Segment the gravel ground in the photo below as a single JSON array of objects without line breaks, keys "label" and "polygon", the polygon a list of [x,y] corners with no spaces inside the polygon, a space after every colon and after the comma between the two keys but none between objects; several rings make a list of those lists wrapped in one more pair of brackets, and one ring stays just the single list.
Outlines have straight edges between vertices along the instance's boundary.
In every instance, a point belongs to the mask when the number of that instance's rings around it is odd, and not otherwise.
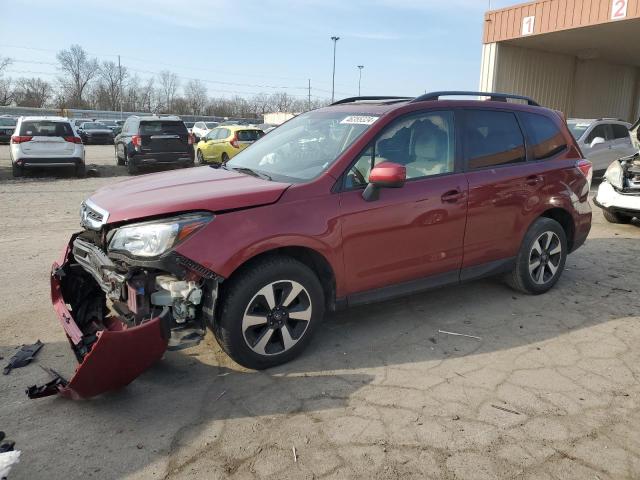
[{"label": "gravel ground", "polygon": [[[24,387],[47,380],[42,364],[71,377],[75,362],[49,302],[49,266],[78,224],[78,203],[95,189],[127,175],[124,169],[115,165],[112,146],[88,146],[87,162],[97,164],[101,177],[79,179],[40,172],[20,180],[11,179],[7,146],[0,146],[0,356],[10,357],[17,346],[40,339],[46,344],[34,363],[0,378],[0,428],[16,441],[23,457],[10,479],[65,478],[299,478],[570,479],[640,478],[640,395],[639,266],[640,223],[619,226],[606,223],[597,207],[588,243],[568,258],[566,272],[555,289],[540,298],[516,294],[497,280],[481,281],[343,312],[329,317],[305,354],[293,363],[260,373],[239,368],[224,355],[211,336],[197,348],[167,354],[161,362],[123,390],[88,401],[75,402],[59,398],[27,400]],[[437,334],[439,329],[479,336],[481,340]]]}]

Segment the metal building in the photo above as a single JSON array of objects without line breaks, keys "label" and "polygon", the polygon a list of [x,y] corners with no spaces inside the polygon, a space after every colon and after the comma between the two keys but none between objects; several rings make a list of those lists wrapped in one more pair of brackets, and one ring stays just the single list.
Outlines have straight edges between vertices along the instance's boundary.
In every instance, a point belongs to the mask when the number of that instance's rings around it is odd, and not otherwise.
[{"label": "metal building", "polygon": [[544,105],[564,112],[567,117],[589,118],[612,117],[633,121],[639,117],[640,89],[640,0],[539,0],[485,13],[485,18],[480,85],[480,91],[500,91],[531,96]]}]

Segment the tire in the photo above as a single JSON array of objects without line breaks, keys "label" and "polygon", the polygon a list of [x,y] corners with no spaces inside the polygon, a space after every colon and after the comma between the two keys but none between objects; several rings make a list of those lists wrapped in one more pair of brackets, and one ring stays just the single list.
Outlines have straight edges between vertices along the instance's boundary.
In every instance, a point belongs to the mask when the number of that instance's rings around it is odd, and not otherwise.
[{"label": "tire", "polygon": [[76,177],[80,178],[84,178],[86,175],[86,167],[84,163],[80,164],[75,167],[75,171]]},{"label": "tire", "polygon": [[125,164],[125,159],[122,159],[118,154],[118,145],[116,145],[115,148],[115,152],[116,162],[118,166],[124,166]]},{"label": "tire", "polygon": [[608,222],[616,224],[626,224],[631,223],[632,217],[622,214],[608,211],[603,209],[602,211],[604,217]]},{"label": "tire", "polygon": [[127,171],[130,175],[134,175],[138,173],[139,171],[138,167],[132,162],[131,162],[125,149],[125,163],[127,167]]},{"label": "tire", "polygon": [[24,175],[24,169],[20,166],[19,166],[12,162],[12,176],[15,178],[23,177]]},{"label": "tire", "polygon": [[[224,351],[237,363],[248,368],[260,370],[288,362],[300,354],[308,344],[317,326],[323,320],[325,300],[322,287],[315,273],[302,263],[289,257],[272,257],[254,264],[239,273],[226,284],[220,300],[219,310],[213,328],[216,339]],[[299,291],[292,299],[287,298],[295,290]],[[300,318],[294,320],[294,315]]]},{"label": "tire", "polygon": [[560,277],[564,268],[568,251],[566,235],[561,225],[553,219],[542,217],[536,220],[529,228],[524,238],[513,269],[507,276],[507,283],[514,289],[521,292],[535,295],[545,293],[553,287]]},{"label": "tire", "polygon": [[221,164],[225,164],[229,159],[229,157],[224,151],[221,156]]},{"label": "tire", "polygon": [[198,149],[196,153],[197,160],[197,164],[202,165],[206,164],[202,153],[201,150]]}]

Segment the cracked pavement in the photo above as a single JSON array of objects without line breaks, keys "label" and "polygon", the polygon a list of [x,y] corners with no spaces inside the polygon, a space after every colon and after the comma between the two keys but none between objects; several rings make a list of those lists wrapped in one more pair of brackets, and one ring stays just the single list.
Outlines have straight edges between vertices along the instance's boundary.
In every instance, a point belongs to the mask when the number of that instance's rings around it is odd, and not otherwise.
[{"label": "cracked pavement", "polygon": [[[23,453],[10,479],[87,478],[379,479],[410,478],[459,479],[630,479],[640,477],[640,333],[637,327],[640,313],[639,224],[611,226],[594,206],[594,225],[586,245],[568,257],[565,273],[554,290],[538,298],[515,293],[498,280],[479,281],[330,315],[307,350],[297,361],[259,373],[238,367],[223,354],[211,336],[197,348],[166,354],[163,360],[125,389],[87,401],[74,402],[60,398],[28,400],[23,389],[48,378],[40,364],[70,376],[76,363],[50,306],[48,278],[49,266],[78,224],[78,203],[98,187],[112,182],[126,172],[113,164],[112,147],[88,147],[88,162],[100,164],[101,178],[35,177],[11,180],[7,147],[0,145],[0,247],[0,354],[6,362],[17,346],[40,339],[46,344],[33,364],[0,377],[0,426]],[[445,334],[439,330],[478,336],[482,340]]]}]

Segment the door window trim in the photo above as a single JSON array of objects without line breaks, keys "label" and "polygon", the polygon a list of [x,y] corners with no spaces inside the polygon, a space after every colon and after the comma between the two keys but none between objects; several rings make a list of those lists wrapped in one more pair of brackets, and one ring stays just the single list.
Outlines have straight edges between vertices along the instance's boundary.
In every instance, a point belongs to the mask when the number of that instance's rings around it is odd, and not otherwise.
[{"label": "door window trim", "polygon": [[[360,159],[369,148],[373,148],[381,136],[386,133],[388,127],[399,121],[403,120],[410,117],[448,112],[452,114],[453,125],[454,149],[453,155],[454,163],[454,167],[453,171],[407,179],[406,183],[415,181],[419,181],[458,173],[462,173],[459,153],[460,141],[459,134],[460,130],[458,122],[458,117],[456,113],[461,108],[456,107],[452,108],[439,108],[413,111],[396,117],[387,122],[375,136],[375,137],[368,142],[363,149],[356,154],[351,162],[339,177],[334,186],[331,193],[337,193],[364,190],[367,185],[361,185],[350,187],[345,186],[347,174]],[[374,150],[371,154],[375,154]]]}]

